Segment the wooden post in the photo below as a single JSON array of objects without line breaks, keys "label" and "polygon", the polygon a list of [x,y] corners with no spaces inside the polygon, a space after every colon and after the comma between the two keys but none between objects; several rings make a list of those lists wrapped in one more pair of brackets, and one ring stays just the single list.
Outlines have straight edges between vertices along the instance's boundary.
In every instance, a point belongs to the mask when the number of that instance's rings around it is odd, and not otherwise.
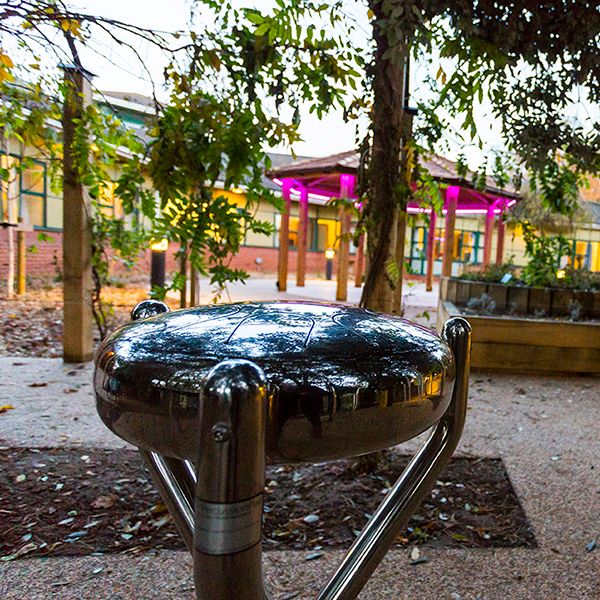
[{"label": "wooden post", "polygon": [[349,259],[349,241],[346,236],[350,232],[351,222],[351,216],[344,208],[340,208],[339,217],[341,227],[340,236],[341,236],[338,251],[337,284],[336,289],[336,301],[347,301]]},{"label": "wooden post", "polygon": [[460,190],[459,186],[449,186],[446,190],[445,199],[446,213],[444,235],[442,273],[443,276],[451,276],[452,272],[454,243],[454,236],[456,216],[456,211]]},{"label": "wooden post", "polygon": [[364,234],[359,235],[358,243],[357,252],[355,264],[355,287],[361,288],[362,284],[365,258],[364,251]]},{"label": "wooden post", "polygon": [[429,226],[427,242],[426,255],[427,264],[426,265],[426,291],[432,291],[432,287],[434,264],[434,251],[436,235],[435,237],[437,216],[434,210],[432,208],[429,219]]},{"label": "wooden post", "polygon": [[504,215],[500,214],[498,217],[497,230],[497,237],[496,260],[497,265],[503,263],[504,253],[505,227],[504,218],[503,220]]},{"label": "wooden post", "polygon": [[22,230],[17,230],[17,295],[23,295],[26,291],[26,233]]},{"label": "wooden post", "polygon": [[77,164],[78,159],[73,150],[76,126],[75,121],[82,118],[86,108],[91,102],[90,74],[80,68],[66,67],[64,71],[65,85],[65,97],[63,109],[63,283],[64,309],[63,357],[65,362],[88,362],[93,356],[92,270],[91,259],[92,254],[91,233],[91,205],[88,192],[80,180]]},{"label": "wooden post", "polygon": [[[339,219],[341,228],[340,233],[340,241],[338,251],[338,267],[337,274],[336,301],[347,301],[349,257],[349,245],[348,234],[350,233],[351,221],[351,215],[342,207],[339,212]],[[340,197],[344,199],[348,199],[352,198],[355,176],[343,173],[340,177]]]},{"label": "wooden post", "polygon": [[488,266],[491,260],[492,246],[492,242],[494,226],[494,207],[490,206],[486,215],[484,238],[483,266],[484,268]]},{"label": "wooden post", "polygon": [[15,252],[14,247],[14,233],[13,231],[14,227],[9,224],[6,229],[7,233],[8,266],[7,271],[7,298],[11,300],[14,296],[14,287],[15,271],[14,262],[15,264],[14,256]]},{"label": "wooden post", "polygon": [[198,271],[194,268],[190,266],[190,307],[199,306],[200,302],[200,286],[199,275]]},{"label": "wooden post", "polygon": [[404,250],[406,234],[407,216],[407,210],[397,205],[395,209],[396,214],[395,221],[395,234],[394,238],[395,252],[394,261],[398,268],[398,278],[395,284],[392,295],[392,303],[390,311],[393,314],[402,315],[402,294],[404,270]]},{"label": "wooden post", "polygon": [[[180,271],[183,276],[184,280],[183,286],[180,292],[180,308],[186,308],[188,305],[187,296],[188,286],[187,259],[184,253],[180,258]],[[183,244],[180,249],[183,251]]]},{"label": "wooden post", "polygon": [[299,206],[298,244],[297,253],[296,282],[297,286],[302,287],[305,285],[306,265],[306,260],[308,232],[308,210],[309,206],[307,189],[303,187],[301,191]]},{"label": "wooden post", "polygon": [[289,222],[291,203],[290,193],[291,187],[291,180],[284,179],[282,187],[282,192],[285,203],[284,211],[281,216],[281,221],[279,233],[278,273],[277,287],[280,292],[285,292],[287,288],[288,262],[289,244]]}]

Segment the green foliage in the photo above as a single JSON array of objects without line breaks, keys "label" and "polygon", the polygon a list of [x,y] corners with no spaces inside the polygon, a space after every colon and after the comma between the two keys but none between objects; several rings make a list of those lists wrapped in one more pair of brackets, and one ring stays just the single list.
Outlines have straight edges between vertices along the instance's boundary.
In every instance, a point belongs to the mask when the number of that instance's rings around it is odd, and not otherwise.
[{"label": "green foliage", "polygon": [[584,291],[588,291],[592,290],[596,291],[600,291],[600,273],[595,272],[591,272],[587,269],[576,268],[572,265],[568,265],[563,269],[564,273],[564,277],[557,279],[552,283],[553,287],[563,287],[568,289],[572,289]]},{"label": "green foliage", "polygon": [[[425,84],[430,89],[419,103],[419,120],[415,132],[425,143],[433,147],[450,127],[449,117],[461,124],[462,140],[483,145],[475,113],[483,108],[500,124],[506,149],[515,155],[537,183],[545,205],[564,214],[571,214],[576,204],[576,185],[586,173],[600,173],[600,133],[594,113],[575,119],[566,117],[575,97],[586,97],[592,105],[600,100],[600,74],[598,49],[600,42],[597,3],[574,0],[544,3],[500,2],[494,0],[447,2],[431,2],[427,0],[412,0],[404,5],[403,15],[419,15],[400,24],[391,19],[384,26],[393,27],[411,39],[413,52],[421,64],[430,64]],[[391,16],[400,2],[389,0],[383,4],[388,6]],[[502,188],[506,184],[505,177],[495,178]]]},{"label": "green foliage", "polygon": [[514,282],[514,278],[516,274],[516,267],[513,261],[513,256],[507,262],[496,264],[490,264],[481,269],[465,271],[458,277],[461,279],[475,281],[481,281],[493,283],[501,283],[503,278],[509,273],[511,276],[511,282]]},{"label": "green foliage", "polygon": [[[350,54],[344,36],[315,29],[315,23],[326,18],[334,27],[338,21],[337,12],[327,12],[328,4],[301,0],[277,4],[269,13],[233,8],[231,3],[202,1],[212,12],[212,26],[192,35],[192,42],[184,69],[173,62],[166,71],[172,95],[149,130],[151,137],[148,167],[155,188],[160,194],[160,215],[143,211],[153,222],[152,236],[180,243],[179,257],[203,275],[207,275],[219,294],[227,282],[244,280],[248,273],[230,267],[231,257],[238,252],[247,233],[272,234],[273,225],[255,217],[259,201],[268,202],[281,209],[283,204],[263,184],[263,172],[271,166],[266,150],[275,146],[290,145],[298,140],[299,106],[302,100],[319,116],[334,105],[341,105],[346,86],[353,86],[357,76],[355,56]],[[223,181],[225,190],[238,187],[245,188],[246,204],[241,204],[216,189],[217,180]],[[293,109],[291,118],[285,119],[278,109],[284,103]],[[181,275],[174,278],[171,288],[180,290],[186,282]],[[314,18],[307,24],[305,16],[310,12]]]},{"label": "green foliage", "polygon": [[467,309],[477,314],[491,315],[495,313],[496,309],[496,303],[492,297],[485,293],[484,293],[479,297],[473,297],[468,299],[466,306]]},{"label": "green foliage", "polygon": [[536,287],[549,287],[555,285],[557,280],[556,274],[559,267],[561,258],[570,254],[571,249],[567,239],[560,235],[548,235],[537,233],[531,224],[526,221],[521,224],[525,246],[525,254],[528,259],[528,264],[522,269],[521,278],[525,284]]}]

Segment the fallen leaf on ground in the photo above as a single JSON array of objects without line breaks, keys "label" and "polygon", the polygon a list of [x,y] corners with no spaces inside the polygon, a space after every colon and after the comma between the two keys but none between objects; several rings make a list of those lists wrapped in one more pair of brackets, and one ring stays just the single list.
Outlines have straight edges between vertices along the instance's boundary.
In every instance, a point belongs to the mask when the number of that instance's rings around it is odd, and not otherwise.
[{"label": "fallen leaf on ground", "polygon": [[109,494],[107,495],[102,495],[97,497],[91,504],[92,508],[97,509],[105,509],[110,508],[114,505],[118,498],[113,494]]},{"label": "fallen leaf on ground", "polygon": [[9,404],[1,406],[0,407],[0,414],[1,414],[14,409],[14,406]]}]

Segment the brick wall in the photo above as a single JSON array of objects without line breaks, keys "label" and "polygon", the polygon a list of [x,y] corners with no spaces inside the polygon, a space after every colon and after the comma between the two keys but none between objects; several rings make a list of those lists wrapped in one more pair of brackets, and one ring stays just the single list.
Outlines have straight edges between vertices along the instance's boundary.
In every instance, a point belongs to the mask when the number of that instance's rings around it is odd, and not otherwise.
[{"label": "brick wall", "polygon": [[[47,232],[47,235],[53,238],[49,241],[42,241],[38,240],[38,232],[33,231],[31,232],[26,232],[26,246],[29,250],[26,255],[27,265],[27,275],[33,276],[46,275],[55,275],[62,267],[62,232]],[[0,228],[0,272],[2,275],[6,274],[8,266],[8,231],[4,228]],[[17,234],[13,231],[14,246],[16,255]]]},{"label": "brick wall", "polygon": [[[48,232],[47,235],[51,237],[52,241],[38,241],[38,232],[26,232],[26,244],[28,248],[35,247],[35,251],[27,253],[27,276],[54,276],[62,267],[62,232]],[[278,249],[261,247],[243,247],[238,255],[232,259],[231,267],[243,269],[250,273],[265,273],[272,274],[277,273]],[[306,266],[307,276],[324,276],[325,268],[325,258],[323,252],[312,252],[308,251],[306,259]],[[0,276],[7,272],[8,258],[8,235],[6,229],[0,228]],[[178,246],[172,243],[167,256],[167,272],[173,271],[175,267],[174,255]],[[289,255],[289,273],[295,273],[297,257],[296,251],[290,250]],[[138,268],[149,273],[150,265],[150,250],[145,257],[139,261]],[[350,272],[354,261],[354,256],[350,256]],[[113,268],[118,272],[120,268],[116,261]],[[263,259],[259,266],[256,262],[257,258]],[[334,274],[336,270],[336,260],[334,260]],[[16,233],[14,233],[15,247],[16,252]]]}]

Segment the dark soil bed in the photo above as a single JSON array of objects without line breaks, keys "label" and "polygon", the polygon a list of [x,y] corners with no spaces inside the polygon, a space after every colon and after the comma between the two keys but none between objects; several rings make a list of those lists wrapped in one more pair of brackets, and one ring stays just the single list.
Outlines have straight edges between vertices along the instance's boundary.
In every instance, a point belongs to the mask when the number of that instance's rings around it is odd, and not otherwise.
[{"label": "dark soil bed", "polygon": [[[136,452],[125,450],[43,449],[0,448],[0,560],[37,556],[80,555],[96,553],[136,552],[159,548],[182,549],[183,544]],[[315,465],[273,467],[268,469],[265,506],[264,549],[303,549],[310,553],[307,558],[317,558],[325,548],[348,547],[406,464],[408,458],[391,454],[387,466],[376,474],[358,474],[349,461]],[[536,546],[535,538],[500,459],[457,458],[451,463],[397,541],[400,545],[417,544],[462,547],[493,547]]]}]

